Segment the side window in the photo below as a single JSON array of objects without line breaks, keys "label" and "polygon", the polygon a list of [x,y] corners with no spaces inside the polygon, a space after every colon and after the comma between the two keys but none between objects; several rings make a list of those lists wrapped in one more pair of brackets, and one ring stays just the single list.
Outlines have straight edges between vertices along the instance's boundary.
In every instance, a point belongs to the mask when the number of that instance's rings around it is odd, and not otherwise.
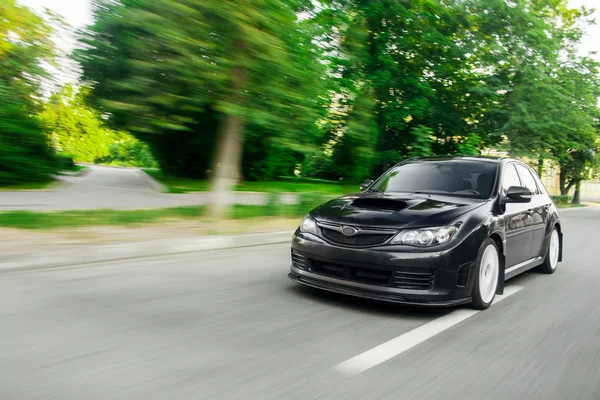
[{"label": "side window", "polygon": [[539,194],[539,190],[538,189],[534,178],[530,171],[528,169],[521,165],[516,165],[519,175],[524,186],[531,190],[533,194]]},{"label": "side window", "polygon": [[538,191],[540,194],[544,194],[548,195],[548,193],[544,185],[541,181],[541,180],[537,174],[535,174],[533,175],[538,187]]},{"label": "side window", "polygon": [[516,170],[514,164],[507,164],[504,170],[502,186],[503,191],[506,191],[509,187],[514,186],[522,186],[522,185]]}]

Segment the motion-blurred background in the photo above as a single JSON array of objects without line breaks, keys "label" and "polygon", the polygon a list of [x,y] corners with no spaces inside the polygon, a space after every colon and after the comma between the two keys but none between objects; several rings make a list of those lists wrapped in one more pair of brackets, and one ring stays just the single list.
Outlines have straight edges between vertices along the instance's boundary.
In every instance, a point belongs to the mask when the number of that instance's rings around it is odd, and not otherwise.
[{"label": "motion-blurred background", "polygon": [[[523,158],[536,168],[559,203],[600,200],[598,177],[599,95],[597,40],[600,31],[594,21],[593,0],[517,0],[404,0],[201,0],[1,0],[0,9],[0,227],[43,230],[84,228],[99,240],[105,227],[162,225],[204,233],[290,228],[312,207],[326,198],[357,190],[358,184],[408,157],[442,154],[508,154]],[[114,240],[126,231],[104,235]]]}]

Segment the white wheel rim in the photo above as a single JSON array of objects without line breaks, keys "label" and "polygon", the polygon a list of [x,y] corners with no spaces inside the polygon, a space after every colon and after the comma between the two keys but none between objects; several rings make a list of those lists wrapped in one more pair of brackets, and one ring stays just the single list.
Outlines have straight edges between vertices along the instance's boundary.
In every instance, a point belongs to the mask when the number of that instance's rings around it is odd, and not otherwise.
[{"label": "white wheel rim", "polygon": [[483,254],[480,265],[479,272],[479,290],[482,301],[485,303],[491,302],[494,297],[497,287],[499,267],[499,261],[496,249],[493,245],[488,245]]},{"label": "white wheel rim", "polygon": [[553,271],[556,267],[558,262],[560,245],[559,240],[559,236],[556,229],[552,232],[551,236],[548,256],[549,258],[549,266]]}]

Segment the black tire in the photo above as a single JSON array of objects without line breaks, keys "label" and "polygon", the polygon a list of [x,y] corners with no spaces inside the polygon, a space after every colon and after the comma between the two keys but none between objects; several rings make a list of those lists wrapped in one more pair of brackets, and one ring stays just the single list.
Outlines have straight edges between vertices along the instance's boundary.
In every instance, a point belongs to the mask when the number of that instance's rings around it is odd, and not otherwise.
[{"label": "black tire", "polygon": [[[473,266],[474,282],[472,293],[472,301],[470,305],[473,309],[483,310],[488,308],[493,303],[499,282],[501,264],[500,263],[500,257],[497,244],[493,239],[489,238],[482,245],[479,251],[478,256]],[[488,299],[484,299],[481,291],[480,278],[482,265],[482,261],[485,251],[492,245],[497,260],[496,283],[493,289],[493,294],[490,299],[488,294]]]},{"label": "black tire", "polygon": [[[544,263],[535,269],[542,273],[549,274],[553,274],[556,270],[559,256],[561,249],[560,237],[558,231],[556,227],[554,227],[550,236],[550,240],[545,256]],[[552,250],[553,240],[556,240],[557,242],[556,254],[551,254]]]}]

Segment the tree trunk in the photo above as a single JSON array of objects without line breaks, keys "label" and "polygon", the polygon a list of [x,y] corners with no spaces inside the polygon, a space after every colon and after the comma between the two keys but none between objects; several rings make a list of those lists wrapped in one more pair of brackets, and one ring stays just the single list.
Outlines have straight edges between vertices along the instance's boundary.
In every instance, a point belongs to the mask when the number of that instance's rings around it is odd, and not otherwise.
[{"label": "tree trunk", "polygon": [[209,208],[209,216],[219,219],[226,218],[228,213],[230,202],[230,198],[240,177],[240,162],[242,154],[242,147],[244,131],[244,122],[240,117],[232,115],[227,117],[222,131],[220,134],[216,157],[213,169],[213,184]]},{"label": "tree trunk", "polygon": [[539,177],[541,178],[543,173],[544,161],[544,159],[542,155],[540,155],[538,161],[537,172]]},{"label": "tree trunk", "polygon": [[580,204],[580,195],[581,183],[582,182],[578,181],[575,186],[575,190],[572,202],[574,204]]},{"label": "tree trunk", "polygon": [[[213,183],[209,207],[209,215],[214,218],[221,219],[226,218],[231,204],[230,198],[241,175],[241,161],[243,148],[245,121],[238,115],[228,115],[219,136],[213,170]],[[246,72],[241,68],[234,69],[234,92],[230,102],[233,104],[239,104],[243,101],[242,92],[246,84],[247,78]]]},{"label": "tree trunk", "polygon": [[563,168],[561,168],[560,171],[559,180],[560,194],[563,196],[568,195],[568,191],[566,188],[566,175]]}]

